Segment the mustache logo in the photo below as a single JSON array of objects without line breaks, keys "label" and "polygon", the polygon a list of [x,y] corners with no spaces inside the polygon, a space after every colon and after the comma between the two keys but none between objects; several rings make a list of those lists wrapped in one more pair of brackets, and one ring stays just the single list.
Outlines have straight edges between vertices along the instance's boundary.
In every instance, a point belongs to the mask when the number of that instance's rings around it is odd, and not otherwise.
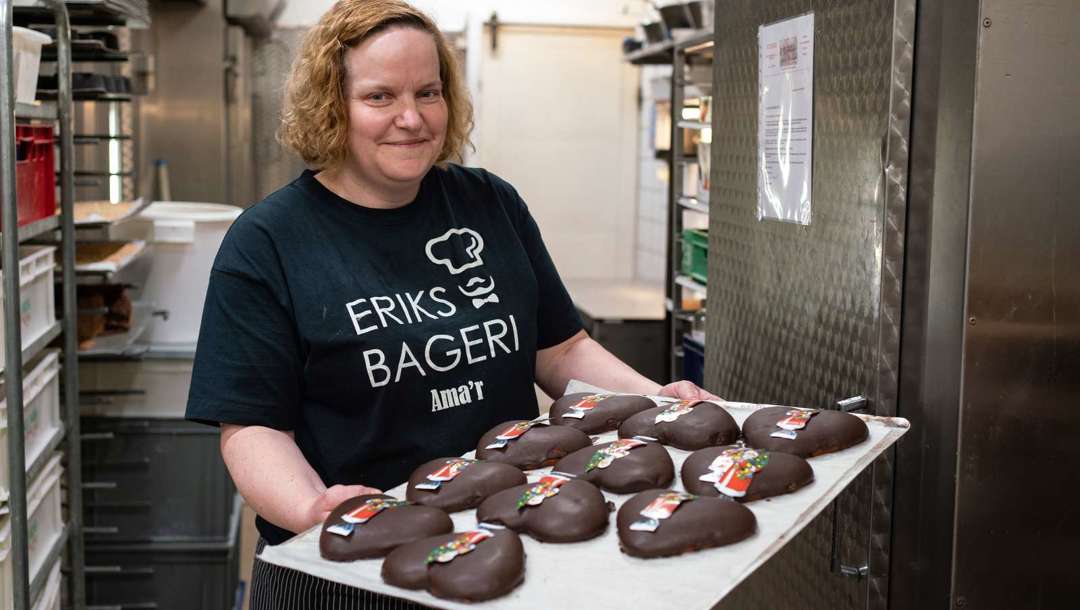
[{"label": "mustache logo", "polygon": [[472,298],[472,303],[474,308],[478,308],[487,303],[500,303],[498,295],[493,293],[495,287],[495,283],[493,277],[489,276],[486,281],[483,278],[477,277],[470,278],[466,283],[465,287],[458,286],[458,289],[464,296]]}]

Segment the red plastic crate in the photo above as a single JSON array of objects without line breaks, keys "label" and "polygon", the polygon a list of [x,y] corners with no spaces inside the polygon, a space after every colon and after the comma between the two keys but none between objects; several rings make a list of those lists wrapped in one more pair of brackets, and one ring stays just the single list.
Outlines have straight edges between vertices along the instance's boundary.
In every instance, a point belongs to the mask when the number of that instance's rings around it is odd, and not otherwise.
[{"label": "red plastic crate", "polygon": [[16,181],[18,216],[18,225],[22,226],[56,214],[56,188],[54,138],[52,126],[26,125],[16,125],[17,158],[16,167]]}]

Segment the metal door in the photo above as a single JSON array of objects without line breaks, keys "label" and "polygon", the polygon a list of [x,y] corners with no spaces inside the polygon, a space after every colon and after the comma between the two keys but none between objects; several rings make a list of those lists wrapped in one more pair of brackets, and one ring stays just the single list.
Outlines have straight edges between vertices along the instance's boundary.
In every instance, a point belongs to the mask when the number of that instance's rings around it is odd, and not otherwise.
[{"label": "metal door", "polygon": [[[883,415],[895,414],[899,351],[900,308],[903,268],[914,0],[787,0],[781,1],[719,0],[716,12],[715,87],[708,285],[709,289],[705,380],[708,388],[732,399],[827,408],[854,394],[869,397],[872,412]],[[827,511],[724,601],[722,608],[882,608],[887,604],[892,462],[890,451]],[[815,13],[813,220],[809,226],[756,220],[758,64],[757,27],[811,11]],[[856,573],[850,576],[837,574],[842,567]]]},{"label": "metal door", "polygon": [[955,608],[1076,608],[1076,550],[1080,537],[1074,519],[1080,474],[1076,441],[1080,436],[1080,237],[1080,110],[1077,106],[1080,90],[1076,64],[1080,56],[1080,1],[1018,3],[1005,0],[981,0],[975,84],[967,270],[967,294],[956,489],[956,508],[952,600]]}]

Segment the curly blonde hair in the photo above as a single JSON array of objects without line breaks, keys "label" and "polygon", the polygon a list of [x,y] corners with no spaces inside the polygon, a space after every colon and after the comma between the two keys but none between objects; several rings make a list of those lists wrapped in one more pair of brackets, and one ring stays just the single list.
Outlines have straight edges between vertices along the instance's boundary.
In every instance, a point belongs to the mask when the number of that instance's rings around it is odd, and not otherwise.
[{"label": "curly blonde hair", "polygon": [[344,87],[346,72],[344,62],[345,52],[370,37],[391,27],[412,27],[428,33],[433,37],[437,50],[444,97],[448,108],[447,136],[436,162],[461,161],[473,124],[472,107],[460,66],[449,43],[435,24],[426,14],[400,0],[339,0],[305,36],[299,55],[293,65],[286,88],[284,108],[278,138],[281,143],[295,151],[314,169],[327,169],[347,158],[349,125]]}]

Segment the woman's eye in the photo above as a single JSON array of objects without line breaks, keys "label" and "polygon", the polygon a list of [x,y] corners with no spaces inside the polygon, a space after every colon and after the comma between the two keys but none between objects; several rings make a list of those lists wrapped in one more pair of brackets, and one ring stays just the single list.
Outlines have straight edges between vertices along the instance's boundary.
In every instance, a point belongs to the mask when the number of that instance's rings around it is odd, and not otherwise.
[{"label": "woman's eye", "polygon": [[373,93],[368,96],[367,99],[372,102],[377,103],[383,103],[389,101],[390,99],[389,95],[382,93]]},{"label": "woman's eye", "polygon": [[441,96],[441,92],[437,90],[427,90],[421,92],[419,98],[424,99],[431,100],[439,98]]}]

